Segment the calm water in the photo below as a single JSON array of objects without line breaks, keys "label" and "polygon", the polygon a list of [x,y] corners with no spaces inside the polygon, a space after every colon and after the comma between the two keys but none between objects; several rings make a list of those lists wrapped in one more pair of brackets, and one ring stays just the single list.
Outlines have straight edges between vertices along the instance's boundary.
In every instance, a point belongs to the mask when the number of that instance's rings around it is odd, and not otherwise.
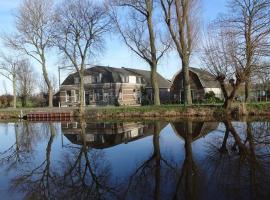
[{"label": "calm water", "polygon": [[244,122],[226,121],[222,122],[185,120],[178,122],[166,122],[162,121],[148,122],[100,123],[87,122],[53,123],[30,123],[26,122],[10,123],[0,123],[0,199],[269,199],[270,191],[270,121],[254,121]]}]

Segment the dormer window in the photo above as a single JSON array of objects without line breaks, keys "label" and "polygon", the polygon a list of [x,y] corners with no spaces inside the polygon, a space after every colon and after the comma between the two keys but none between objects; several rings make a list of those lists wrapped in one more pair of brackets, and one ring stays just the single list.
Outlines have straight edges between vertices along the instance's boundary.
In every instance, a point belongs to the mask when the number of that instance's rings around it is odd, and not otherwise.
[{"label": "dormer window", "polygon": [[79,77],[75,77],[74,80],[74,84],[79,84],[80,82],[80,81]]},{"label": "dormer window", "polygon": [[136,77],[136,82],[137,84],[141,84],[142,82],[142,77]]}]

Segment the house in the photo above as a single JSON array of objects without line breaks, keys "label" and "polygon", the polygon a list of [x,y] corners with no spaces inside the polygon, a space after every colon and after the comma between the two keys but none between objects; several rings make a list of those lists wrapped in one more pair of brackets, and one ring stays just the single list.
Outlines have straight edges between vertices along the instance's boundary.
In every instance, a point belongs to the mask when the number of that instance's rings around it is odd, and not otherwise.
[{"label": "house", "polygon": [[[189,67],[189,74],[191,91],[192,101],[195,102],[202,101],[204,98],[205,94],[211,91],[214,92],[215,96],[221,99],[223,98],[223,95],[220,86],[218,82],[213,75],[206,71],[201,69]],[[172,80],[171,92],[172,98],[175,103],[183,102],[184,100],[184,96],[183,77],[183,73],[184,72],[180,71],[175,74],[175,75]]]},{"label": "house", "polygon": [[[94,66],[85,70],[84,82],[85,104],[86,106],[91,105],[95,106],[98,105],[141,105],[142,101],[147,101],[151,102],[153,99],[150,75],[151,75],[150,71],[133,69],[127,68],[117,68],[102,66]],[[60,103],[62,107],[73,106],[79,104],[79,85],[80,81],[78,73],[73,73],[66,78],[62,84],[60,88]],[[160,89],[161,102],[169,101],[170,95],[170,91],[171,83],[159,74],[158,75],[158,82]]]}]

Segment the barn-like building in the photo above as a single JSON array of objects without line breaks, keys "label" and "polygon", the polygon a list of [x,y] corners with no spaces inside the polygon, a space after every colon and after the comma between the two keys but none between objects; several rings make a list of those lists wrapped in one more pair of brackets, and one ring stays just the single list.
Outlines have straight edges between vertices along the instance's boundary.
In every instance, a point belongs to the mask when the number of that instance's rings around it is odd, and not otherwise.
[{"label": "barn-like building", "polygon": [[[193,102],[195,102],[202,101],[204,98],[206,93],[210,92],[210,91],[214,92],[215,96],[221,99],[223,98],[222,92],[220,86],[218,82],[213,75],[206,71],[201,69],[190,67],[189,69],[189,73],[191,89],[191,93]],[[171,93],[171,98],[174,103],[179,103],[184,101],[184,92],[183,77],[183,73],[184,72],[180,71],[175,74],[175,75],[172,80]]]}]

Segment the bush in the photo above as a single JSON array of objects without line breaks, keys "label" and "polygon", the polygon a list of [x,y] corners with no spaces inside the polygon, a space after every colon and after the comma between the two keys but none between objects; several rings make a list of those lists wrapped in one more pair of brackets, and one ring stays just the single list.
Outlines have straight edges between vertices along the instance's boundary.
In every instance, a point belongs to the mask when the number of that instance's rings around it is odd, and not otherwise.
[{"label": "bush", "polygon": [[10,106],[12,106],[13,96],[11,95],[4,95],[0,96],[0,108],[12,107]]},{"label": "bush", "polygon": [[223,102],[218,98],[216,97],[214,92],[212,91],[210,91],[206,93],[204,97],[205,102],[208,103],[212,104],[217,103]]}]

